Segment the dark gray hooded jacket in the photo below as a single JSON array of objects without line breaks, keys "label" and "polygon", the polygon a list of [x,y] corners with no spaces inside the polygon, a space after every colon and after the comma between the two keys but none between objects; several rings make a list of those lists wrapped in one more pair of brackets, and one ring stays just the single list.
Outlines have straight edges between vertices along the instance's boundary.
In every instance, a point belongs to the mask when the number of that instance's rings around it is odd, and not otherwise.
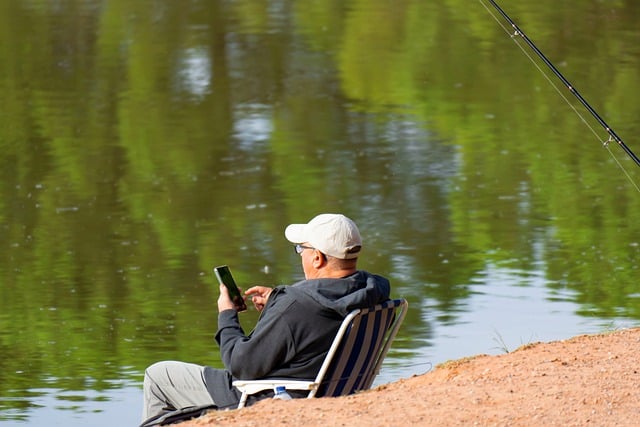
[{"label": "dark gray hooded jacket", "polygon": [[[292,378],[301,379],[314,379],[344,317],[353,309],[369,307],[389,299],[390,285],[388,279],[362,271],[358,271],[352,275],[338,279],[322,279],[304,280],[293,285],[274,288],[254,330],[248,336],[242,331],[236,310],[226,310],[219,313],[216,340],[220,347],[222,360],[227,370],[206,367],[204,376],[207,387],[218,408],[236,408],[241,393],[230,384],[235,379]],[[249,399],[247,404],[272,396],[271,392],[261,394]],[[289,393],[298,397],[294,391]]]}]

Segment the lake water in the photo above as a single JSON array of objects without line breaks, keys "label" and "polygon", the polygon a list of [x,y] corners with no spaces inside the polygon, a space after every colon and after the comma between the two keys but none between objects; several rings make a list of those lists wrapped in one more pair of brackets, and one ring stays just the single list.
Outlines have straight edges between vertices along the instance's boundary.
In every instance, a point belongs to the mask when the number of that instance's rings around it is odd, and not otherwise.
[{"label": "lake water", "polygon": [[[376,382],[380,384],[427,372],[443,361],[484,353],[500,354],[525,344],[637,326],[640,322],[640,287],[637,262],[640,251],[640,168],[614,143],[603,146],[609,135],[561,86],[537,59],[528,60],[487,2],[287,1],[256,2],[123,0],[6,1],[0,14],[0,255],[0,425],[130,426],[139,422],[143,368],[157,360],[176,359],[222,367],[215,342],[217,286],[210,268],[228,263],[241,286],[288,284],[303,278],[299,259],[282,235],[287,223],[306,221],[321,212],[342,212],[357,221],[366,243],[359,267],[391,278],[394,296],[409,299],[409,314]],[[512,0],[501,5],[633,151],[639,152],[640,82],[640,3]],[[247,330],[257,319],[255,310],[241,315]]]}]

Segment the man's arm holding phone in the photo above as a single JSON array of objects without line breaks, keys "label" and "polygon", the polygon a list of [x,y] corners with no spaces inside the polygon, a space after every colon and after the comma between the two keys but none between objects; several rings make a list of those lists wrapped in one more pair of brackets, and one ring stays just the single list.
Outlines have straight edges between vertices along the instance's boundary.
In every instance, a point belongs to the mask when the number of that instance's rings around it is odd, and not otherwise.
[{"label": "man's arm holding phone", "polygon": [[292,299],[283,291],[281,299],[276,288],[259,287],[260,295],[254,293],[253,296],[265,299],[268,303],[266,308],[262,312],[259,320],[249,335],[245,335],[239,321],[238,311],[226,309],[218,314],[218,329],[215,336],[216,342],[219,343],[221,359],[226,369],[231,372],[234,377],[244,379],[252,379],[264,377],[276,367],[285,364],[295,356],[295,348],[285,344],[290,341],[291,328],[289,316],[285,316],[286,310],[292,303]]}]

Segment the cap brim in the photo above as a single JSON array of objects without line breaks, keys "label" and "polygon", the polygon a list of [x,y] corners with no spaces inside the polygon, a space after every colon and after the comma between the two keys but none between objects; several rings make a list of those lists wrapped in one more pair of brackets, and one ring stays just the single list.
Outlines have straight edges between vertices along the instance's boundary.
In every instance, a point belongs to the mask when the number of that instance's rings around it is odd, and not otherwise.
[{"label": "cap brim", "polygon": [[293,243],[303,243],[308,240],[305,232],[306,224],[290,224],[285,230],[285,236],[287,240]]}]

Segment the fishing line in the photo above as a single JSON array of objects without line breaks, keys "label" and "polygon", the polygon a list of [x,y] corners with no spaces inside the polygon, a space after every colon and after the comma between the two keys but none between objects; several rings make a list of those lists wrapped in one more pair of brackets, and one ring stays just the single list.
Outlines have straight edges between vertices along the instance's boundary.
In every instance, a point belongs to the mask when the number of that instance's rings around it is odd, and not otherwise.
[{"label": "fishing line", "polygon": [[[622,140],[607,124],[571,84],[544,55],[526,35],[497,4],[494,0],[487,0],[505,19],[510,25],[514,31],[513,34],[494,13],[483,0],[479,0],[480,3],[498,24],[514,41],[514,42],[562,98],[567,103],[580,119],[591,131],[607,150],[617,164],[639,193],[640,189],[623,165],[611,150],[610,145],[611,142],[616,142],[635,163],[640,167],[640,159],[626,146]],[[602,141],[600,136],[585,118],[581,112],[568,99],[558,85],[553,82],[548,74],[542,69],[540,65],[522,45],[518,40],[518,37],[522,38],[525,42],[562,82],[569,90],[581,103],[607,132],[609,135],[608,140]]]}]

